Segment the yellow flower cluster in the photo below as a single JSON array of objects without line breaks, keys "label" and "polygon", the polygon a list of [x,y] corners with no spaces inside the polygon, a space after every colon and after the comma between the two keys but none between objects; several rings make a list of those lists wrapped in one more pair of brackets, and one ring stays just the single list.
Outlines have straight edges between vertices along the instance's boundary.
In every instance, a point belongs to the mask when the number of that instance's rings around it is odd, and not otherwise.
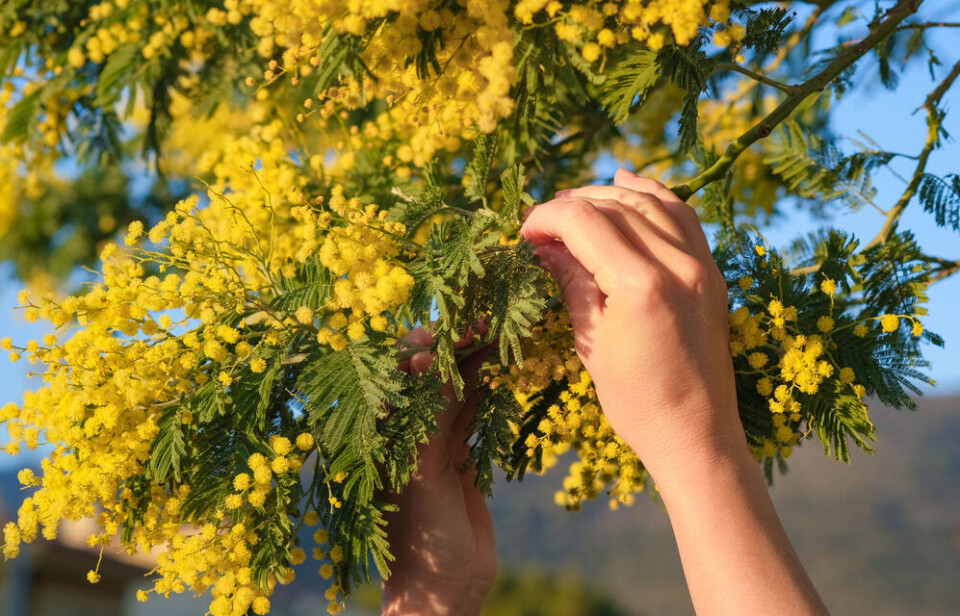
[{"label": "yellow flower cluster", "polygon": [[[424,166],[438,151],[453,150],[480,132],[490,132],[515,109],[511,89],[518,78],[514,62],[515,28],[552,27],[560,40],[576,47],[587,62],[599,61],[606,51],[635,39],[657,50],[671,38],[679,44],[688,45],[700,27],[709,24],[704,0],[627,0],[567,5],[556,0],[524,0],[511,7],[506,0],[463,0],[453,3],[406,0],[358,2],[304,0],[225,0],[226,13],[249,17],[252,30],[260,39],[258,51],[265,58],[281,57],[268,62],[262,87],[268,87],[286,75],[294,85],[314,74],[325,58],[332,35],[361,37],[363,75],[341,75],[340,82],[304,101],[298,121],[316,116],[321,127],[344,110],[354,109],[375,98],[387,101],[388,109],[351,134],[351,146],[355,151],[367,141],[385,142],[396,139],[401,145],[384,157],[384,164]],[[726,0],[714,4],[714,17],[729,17]],[[422,57],[436,56],[426,67]]]},{"label": "yellow flower cluster", "polygon": [[[801,409],[803,400],[818,393],[826,380],[833,379],[854,394],[865,411],[865,387],[856,381],[856,374],[851,367],[837,365],[830,352],[836,346],[831,337],[837,332],[834,310],[837,281],[824,277],[817,289],[830,298],[829,311],[816,319],[817,333],[802,332],[797,325],[798,314],[795,306],[786,306],[777,298],[770,299],[762,311],[753,314],[745,305],[730,312],[730,349],[734,358],[743,357],[756,381],[756,391],[766,398],[772,415],[773,433],[753,450],[758,458],[776,456],[789,457],[792,447],[803,434]],[[901,316],[888,314],[843,325],[843,329],[850,327],[855,335],[862,337],[869,332],[869,322],[878,320],[883,332],[894,332],[899,326]],[[911,321],[913,334],[918,337],[923,331],[922,325],[914,315],[901,317]],[[747,293],[756,282],[746,275],[737,282],[741,290]],[[766,264],[766,248],[758,245],[756,251]]]},{"label": "yellow flower cluster", "polygon": [[[49,186],[62,183],[62,179],[53,172],[54,159],[51,149],[59,143],[65,130],[64,115],[70,103],[74,100],[69,93],[42,97],[45,113],[43,119],[29,129],[41,131],[40,143],[32,144],[31,149],[15,141],[0,142],[0,237],[16,224],[21,200],[33,201],[41,198]],[[13,80],[6,80],[0,86],[0,134],[6,130],[14,104],[23,97],[32,95],[41,96],[36,82],[27,82],[22,88],[18,88]],[[13,72],[16,77],[24,78],[23,71],[18,67]]]},{"label": "yellow flower cluster", "polygon": [[[248,370],[256,375],[268,369],[267,360],[296,337],[341,348],[346,339],[364,338],[368,328],[396,336],[393,312],[407,301],[413,282],[401,259],[402,225],[385,220],[385,214],[334,189],[328,199],[307,199],[300,167],[291,160],[274,124],[265,124],[225,143],[209,170],[212,179],[202,205],[199,195],[187,199],[151,230],[133,222],[126,233],[127,250],[110,243],[101,251],[103,280],[90,285],[84,295],[56,300],[51,294],[35,299],[25,292],[19,297],[26,320],[45,319],[61,330],[62,342],[52,335],[21,347],[6,338],[0,344],[16,361],[22,357],[45,366],[43,389],[25,394],[22,406],[7,404],[0,414],[10,440],[2,445],[9,455],[49,442],[55,448],[41,463],[42,475],[21,472],[21,482],[36,489],[25,499],[17,520],[4,527],[4,555],[16,557],[22,542],[55,538],[60,521],[95,516],[102,530],[89,538],[90,545],[107,545],[139,507],[138,522],[126,547],[131,551],[162,549],[152,592],[164,595],[176,592],[212,593],[212,615],[267,614],[273,584],[289,582],[293,574],[289,566],[274,567],[266,584],[251,577],[251,560],[260,537],[258,510],[300,477],[297,472],[314,443],[311,433],[276,435],[270,440],[271,458],[255,452],[247,462],[250,470],[233,478],[234,491],[213,509],[188,513],[184,506],[192,491],[189,483],[153,485],[145,491],[130,482],[148,469],[162,414],[210,380],[227,390]],[[271,307],[271,299],[283,296],[285,286],[312,257],[330,269],[335,277],[321,306],[282,303],[282,308]],[[190,410],[181,411],[181,429],[189,435],[201,424]],[[342,609],[338,584],[329,593],[333,613]],[[344,558],[336,545],[329,558]],[[303,560],[292,550],[289,565]],[[138,247],[147,238],[153,247]]]},{"label": "yellow flower cluster", "polygon": [[[647,475],[642,465],[631,449],[617,436],[602,412],[589,376],[582,366],[574,350],[567,314],[550,311],[544,323],[533,328],[532,336],[524,345],[524,367],[514,365],[504,374],[495,366],[488,377],[492,387],[510,387],[523,409],[529,410],[536,401],[536,396],[553,382],[566,379],[568,386],[559,396],[559,402],[550,406],[532,433],[526,435],[524,444],[530,457],[542,456],[541,473],[556,465],[560,456],[572,449],[578,458],[571,463],[561,489],[555,496],[556,503],[570,510],[579,510],[584,500],[593,500],[605,491],[611,509],[633,504],[636,493],[645,489]],[[514,426],[518,439],[521,426]]]}]

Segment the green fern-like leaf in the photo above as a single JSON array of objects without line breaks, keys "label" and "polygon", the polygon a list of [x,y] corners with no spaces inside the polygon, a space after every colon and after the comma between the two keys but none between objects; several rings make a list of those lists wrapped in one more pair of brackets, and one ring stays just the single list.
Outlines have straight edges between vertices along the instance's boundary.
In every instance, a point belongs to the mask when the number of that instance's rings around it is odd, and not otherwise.
[{"label": "green fern-like leaf", "polygon": [[938,226],[950,228],[955,231],[960,231],[960,175],[952,174],[942,177],[930,174],[924,174],[921,179],[918,191],[918,197],[926,212],[932,213]]},{"label": "green fern-like leaf", "polygon": [[153,480],[157,483],[164,483],[171,475],[175,481],[179,482],[181,478],[181,463],[186,453],[184,437],[181,421],[182,411],[179,405],[166,408],[161,415],[158,422],[158,432],[151,447],[150,469]]},{"label": "green fern-like leaf", "polygon": [[297,388],[304,396],[310,425],[321,435],[323,447],[334,455],[344,452],[349,455],[371,461],[374,449],[383,445],[383,439],[376,431],[376,421],[387,413],[386,404],[401,407],[404,401],[400,395],[403,374],[396,369],[396,361],[391,354],[366,341],[351,341],[343,351],[336,351],[323,347],[314,351],[308,359],[297,381]]},{"label": "green fern-like leaf", "polygon": [[631,109],[636,105],[642,105],[660,77],[661,68],[657,61],[657,53],[643,49],[632,53],[620,62],[607,73],[607,79],[601,88],[600,99],[609,116],[618,124],[623,123],[629,116]]},{"label": "green fern-like leaf", "polygon": [[519,225],[519,212],[522,204],[530,205],[534,204],[534,199],[524,191],[524,166],[519,163],[506,169],[501,175],[501,183],[503,191],[503,203],[498,215],[500,224],[507,227],[515,227]]},{"label": "green fern-like leaf", "polygon": [[790,190],[802,198],[823,201],[837,200],[854,209],[866,204],[872,204],[877,192],[872,183],[872,176],[875,171],[888,164],[894,157],[893,153],[881,151],[865,151],[846,156],[833,144],[805,130],[799,123],[788,121],[779,129],[775,147],[765,160],[772,168],[773,172],[783,178]]},{"label": "green fern-like leaf", "polygon": [[529,244],[520,243],[514,251],[495,253],[489,262],[490,276],[492,283],[489,335],[498,337],[501,363],[507,365],[511,350],[518,366],[523,367],[523,361],[520,342],[521,338],[530,337],[529,327],[540,319],[546,307],[544,277],[541,270],[532,265],[532,253]]},{"label": "green fern-like leaf", "polygon": [[771,53],[778,49],[785,29],[793,21],[795,14],[781,7],[756,11],[749,10],[743,13],[750,15],[746,23],[746,34],[742,43],[745,48],[752,49],[762,54]]}]

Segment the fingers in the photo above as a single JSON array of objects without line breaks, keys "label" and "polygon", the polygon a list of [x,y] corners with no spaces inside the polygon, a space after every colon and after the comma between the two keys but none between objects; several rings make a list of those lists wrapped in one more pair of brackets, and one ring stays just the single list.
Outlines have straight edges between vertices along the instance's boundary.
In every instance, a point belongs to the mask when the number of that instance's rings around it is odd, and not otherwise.
[{"label": "fingers", "polygon": [[649,192],[644,192],[619,186],[608,186],[594,185],[560,192],[557,196],[570,197],[580,197],[595,200],[600,199],[620,203],[638,213],[648,224],[655,231],[661,234],[675,246],[682,249],[687,242],[686,236],[678,223],[667,210],[659,197]]},{"label": "fingers", "polygon": [[414,354],[410,357],[410,370],[411,374],[424,374],[428,372],[436,355],[427,351],[421,351]]},{"label": "fingers", "polygon": [[680,201],[673,192],[661,183],[650,178],[642,177],[624,168],[619,168],[614,176],[614,186],[628,189],[639,192],[650,194],[656,197],[662,202],[675,201]]},{"label": "fingers", "polygon": [[553,244],[559,239],[573,256],[595,279],[601,290],[608,296],[616,288],[624,268],[637,264],[643,257],[604,212],[588,199],[560,198],[532,209],[521,229],[521,234],[529,241],[541,247]]},{"label": "fingers", "polygon": [[537,252],[543,265],[551,274],[559,286],[575,332],[588,332],[604,305],[605,297],[594,277],[571,253],[564,245],[555,243],[538,247]]},{"label": "fingers", "polygon": [[[466,443],[476,401],[469,398],[462,403],[456,403],[452,384],[448,381],[440,386],[440,393],[451,401],[447,408],[436,416],[438,430],[427,443],[419,446],[419,477],[435,477],[451,460],[459,470],[469,453],[469,444]],[[401,362],[401,369],[413,375],[426,374],[433,369],[436,354],[422,349]],[[465,390],[475,397],[478,371],[486,354],[482,349],[473,353],[460,364],[465,380]],[[433,341],[432,334],[423,327],[417,327],[406,334],[401,341],[407,344],[429,348]],[[481,336],[487,332],[487,325],[481,320],[469,328],[455,347],[462,348],[474,342],[474,328]]]},{"label": "fingers", "polygon": [[460,484],[467,515],[479,544],[495,545],[494,526],[485,497],[476,485],[477,477],[476,467],[472,465],[465,469],[463,467],[469,457],[470,447],[468,440],[471,434],[471,428],[475,417],[479,394],[475,390],[466,398],[451,431],[451,438],[448,448],[449,458],[455,470]]},{"label": "fingers", "polygon": [[714,262],[708,242],[695,210],[677,197],[674,193],[661,183],[649,178],[643,178],[625,169],[620,168],[614,176],[614,185],[620,187],[651,194],[657,197],[664,206],[664,210],[670,215],[681,228],[690,245],[693,254],[702,260]]},{"label": "fingers", "polygon": [[[680,231],[676,231],[679,238],[664,231],[630,206],[616,200],[594,199],[589,200],[608,217],[628,240],[634,245],[638,252],[646,256],[651,261],[655,260],[661,263],[668,264],[679,258],[693,256],[688,244]],[[667,214],[663,212],[663,216],[669,218]]]}]

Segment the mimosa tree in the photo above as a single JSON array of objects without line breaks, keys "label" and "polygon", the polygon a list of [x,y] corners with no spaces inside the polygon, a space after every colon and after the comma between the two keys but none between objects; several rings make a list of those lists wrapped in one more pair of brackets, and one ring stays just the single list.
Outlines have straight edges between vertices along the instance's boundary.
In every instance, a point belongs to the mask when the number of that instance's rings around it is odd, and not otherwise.
[{"label": "mimosa tree", "polygon": [[[924,208],[941,224],[960,231],[960,178],[927,173],[927,164],[944,142],[945,96],[960,74],[960,64],[944,66],[925,40],[930,30],[959,24],[925,21],[920,1],[755,3],[730,0],[631,0],[576,2],[553,0],[9,0],[0,7],[0,252],[34,288],[51,287],[82,265],[96,273],[72,295],[24,291],[19,298],[24,319],[49,321],[56,330],[39,341],[0,340],[12,359],[36,363],[43,387],[2,408],[7,454],[46,445],[41,473],[20,472],[29,495],[4,534],[4,554],[15,558],[22,542],[55,538],[60,521],[95,516],[101,528],[89,544],[107,547],[118,534],[129,551],[162,548],[151,593],[210,592],[212,615],[268,614],[272,589],[312,555],[335,614],[354,585],[391,569],[381,493],[402,491],[446,401],[438,387],[449,379],[463,395],[458,359],[485,351],[470,463],[489,492],[497,465],[512,479],[551,468],[565,452],[572,461],[556,502],[572,510],[602,495],[616,508],[652,485],[642,463],[612,431],[573,348],[570,325],[556,289],[518,233],[524,209],[564,188],[588,184],[616,162],[670,185],[716,233],[714,255],[728,280],[731,341],[741,418],[751,447],[770,477],[800,443],[816,438],[827,454],[848,462],[850,444],[869,450],[875,435],[865,399],[906,408],[926,376],[921,344],[942,342],[922,325],[926,287],[958,271],[957,255],[931,255],[897,223],[907,207]],[[930,93],[917,97],[929,126],[915,153],[841,148],[830,124],[830,104],[866,82],[895,87],[898,72],[931,71]],[[763,239],[762,224],[797,200],[822,212],[873,206],[886,218],[880,234],[864,239],[836,228],[802,239],[783,253]],[[397,363],[420,348],[399,342],[417,324],[431,324],[436,373],[411,377]],[[870,178],[904,157],[912,167],[902,194],[877,194]],[[301,526],[315,526],[314,546],[297,543]]]}]

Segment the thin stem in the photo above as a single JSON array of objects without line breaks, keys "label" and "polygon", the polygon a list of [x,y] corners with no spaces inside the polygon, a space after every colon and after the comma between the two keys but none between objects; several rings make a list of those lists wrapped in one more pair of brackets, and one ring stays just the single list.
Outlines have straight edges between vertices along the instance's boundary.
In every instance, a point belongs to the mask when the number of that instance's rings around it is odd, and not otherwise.
[{"label": "thin stem", "polygon": [[715,66],[715,72],[730,71],[739,73],[761,83],[771,86],[788,94],[793,94],[797,86],[792,86],[767,77],[734,63],[722,63]]},{"label": "thin stem", "polygon": [[829,65],[806,82],[795,87],[794,91],[775,109],[757,124],[729,145],[724,153],[716,163],[689,181],[674,188],[674,192],[682,199],[686,200],[705,186],[724,177],[738,157],[755,142],[770,135],[775,127],[788,118],[797,107],[811,95],[824,89],[834,79],[891,34],[901,22],[916,12],[923,0],[900,0],[897,5],[887,12],[883,21],[874,27],[865,38],[851,45],[833,60]]},{"label": "thin stem", "polygon": [[925,30],[931,28],[938,28],[942,27],[949,28],[960,28],[960,22],[926,22],[920,23],[904,24],[898,27],[896,31],[915,29]]},{"label": "thin stem", "polygon": [[923,105],[927,112],[927,119],[928,129],[925,144],[917,160],[917,164],[906,188],[896,203],[889,211],[885,222],[881,230],[865,248],[870,248],[879,244],[886,242],[895,230],[904,210],[915,195],[923,178],[928,160],[932,152],[940,143],[942,117],[938,107],[939,102],[960,75],[960,61],[958,61],[944,80],[927,97]]},{"label": "thin stem", "polygon": [[951,262],[946,261],[939,267],[931,271],[930,276],[930,284],[934,283],[956,274],[960,269],[960,260]]}]

